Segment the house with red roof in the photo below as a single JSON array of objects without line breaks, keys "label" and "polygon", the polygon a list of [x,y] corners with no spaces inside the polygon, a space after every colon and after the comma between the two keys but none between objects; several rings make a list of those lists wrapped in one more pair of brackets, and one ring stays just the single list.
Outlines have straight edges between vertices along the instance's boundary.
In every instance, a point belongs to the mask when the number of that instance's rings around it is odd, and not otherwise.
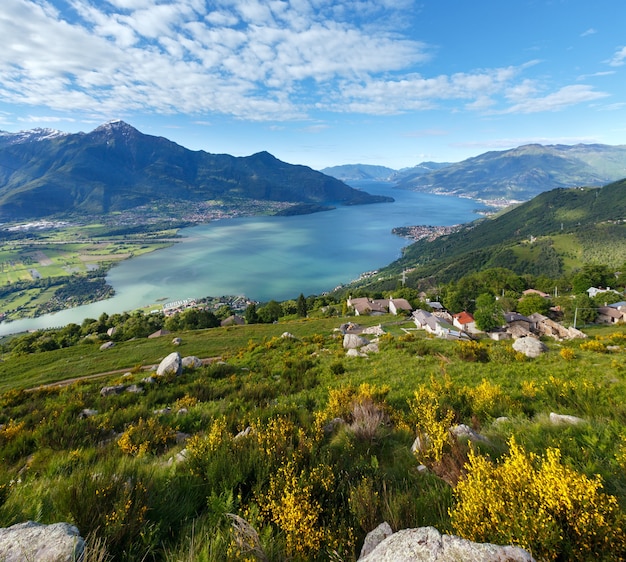
[{"label": "house with red roof", "polygon": [[453,315],[453,325],[467,333],[474,333],[479,332],[476,326],[474,318],[470,313],[466,311],[461,312]]}]

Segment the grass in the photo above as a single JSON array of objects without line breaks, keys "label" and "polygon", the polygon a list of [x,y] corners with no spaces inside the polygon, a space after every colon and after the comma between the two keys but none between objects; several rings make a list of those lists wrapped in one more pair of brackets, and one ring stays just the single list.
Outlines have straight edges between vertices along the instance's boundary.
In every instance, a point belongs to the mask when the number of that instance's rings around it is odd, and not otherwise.
[{"label": "grass", "polygon": [[[161,338],[129,341],[102,352],[95,343],[34,355],[6,357],[0,368],[0,459],[0,526],[27,519],[43,521],[69,520],[117,560],[201,561],[236,560],[237,547],[228,512],[246,520],[268,560],[355,560],[365,534],[384,519],[395,529],[434,524],[441,532],[452,532],[449,510],[455,502],[451,485],[462,473],[466,445],[445,445],[443,461],[422,475],[410,448],[422,419],[415,412],[438,416],[452,412],[454,423],[467,423],[490,440],[479,449],[494,460],[506,453],[511,435],[528,451],[540,454],[550,447],[558,447],[567,466],[589,477],[600,474],[605,489],[626,509],[626,327],[594,327],[589,334],[598,343],[546,341],[548,352],[533,361],[517,356],[508,342],[483,341],[489,361],[471,362],[458,344],[404,331],[408,324],[389,316],[303,320],[186,332]],[[144,387],[144,393],[102,397],[99,391],[103,385],[140,383],[145,374],[131,367],[152,364],[174,349],[183,355],[222,356],[225,361]],[[380,353],[364,358],[347,358],[334,329],[348,319],[366,325],[382,323],[389,333],[379,342]],[[20,389],[118,368],[133,372],[23,393]],[[549,420],[550,411],[578,416],[587,421],[579,426],[554,426]],[[425,388],[436,402],[422,402],[421,411],[408,405]],[[616,542],[597,559],[616,560],[625,553]],[[172,439],[176,431],[187,435],[185,445]],[[90,418],[78,419],[84,408],[98,412]],[[323,429],[339,415],[346,423]],[[171,460],[185,447],[186,461]],[[182,337],[182,346],[171,345],[174,335]],[[247,438],[234,436],[250,426]],[[288,331],[298,339],[279,337]],[[606,344],[619,346],[607,353]],[[169,406],[171,413],[157,413]]]}]

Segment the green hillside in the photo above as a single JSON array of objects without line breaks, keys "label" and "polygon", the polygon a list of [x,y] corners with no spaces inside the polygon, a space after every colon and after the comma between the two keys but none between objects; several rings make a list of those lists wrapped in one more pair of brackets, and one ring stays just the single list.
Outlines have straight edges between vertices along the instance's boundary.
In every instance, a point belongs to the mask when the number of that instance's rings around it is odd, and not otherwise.
[{"label": "green hillside", "polygon": [[[302,561],[356,561],[366,533],[387,520],[394,530],[428,525],[483,542],[522,544],[540,560],[588,561],[590,553],[600,560],[621,560],[626,554],[625,514],[626,502],[626,408],[625,329],[596,329],[591,339],[561,343],[547,341],[548,352],[533,361],[515,352],[507,342],[455,342],[433,339],[411,329],[413,323],[387,317],[314,319],[174,333],[162,339],[135,339],[101,352],[98,340],[88,339],[74,347],[31,355],[4,355],[0,401],[0,527],[31,519],[47,524],[61,520],[73,523],[88,540],[85,560],[192,562],[233,560]],[[348,320],[380,324],[386,332],[368,358],[347,358],[335,328]],[[148,382],[146,369],[174,350],[185,356],[219,356],[221,361]],[[470,449],[465,439],[455,440],[447,429],[464,423],[483,437]],[[22,389],[81,375],[91,375],[116,368],[118,372],[56,386]],[[577,416],[583,421],[575,425],[554,425],[550,412]],[[524,463],[523,482],[514,486],[507,462]],[[416,437],[430,436],[415,454],[410,451]],[[539,509],[544,513],[541,527],[527,514]],[[105,394],[101,389],[120,384],[123,392]],[[179,347],[171,344],[173,335],[183,339]],[[488,515],[491,500],[499,515]]]},{"label": "green hillside", "polygon": [[616,267],[626,262],[626,179],[598,188],[558,189],[543,193],[532,199],[492,218],[481,219],[467,225],[461,231],[430,241],[422,240],[408,246],[400,259],[381,270],[379,278],[393,276],[393,283],[397,282],[397,276],[403,269],[413,269],[409,276],[412,280],[435,276],[438,282],[455,280],[469,273],[493,267],[505,267],[521,274],[545,275],[556,277],[588,263],[601,263]]}]

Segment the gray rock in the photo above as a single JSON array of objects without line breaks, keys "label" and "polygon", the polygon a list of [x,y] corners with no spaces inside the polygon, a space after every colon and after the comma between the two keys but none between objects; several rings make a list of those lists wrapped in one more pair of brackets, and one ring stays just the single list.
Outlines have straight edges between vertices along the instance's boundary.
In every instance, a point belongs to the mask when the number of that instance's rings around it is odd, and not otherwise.
[{"label": "gray rock", "polygon": [[557,425],[576,425],[581,423],[585,423],[584,419],[571,415],[566,415],[558,414],[551,412],[549,418],[551,423]]},{"label": "gray rock", "polygon": [[491,562],[534,562],[532,556],[526,551],[518,547],[476,543],[451,535],[442,535],[433,527],[421,527],[423,528],[401,530],[384,539],[374,550],[358,560],[362,562]]},{"label": "gray rock", "polygon": [[7,528],[0,529],[0,559],[4,562],[25,562],[29,561],[46,562],[73,562],[79,559],[84,549],[84,541],[76,527],[66,523],[57,523],[49,525],[45,525],[31,521],[27,521]]},{"label": "gray rock", "polygon": [[360,554],[359,558],[366,556],[372,552],[384,539],[393,534],[393,531],[391,527],[387,522],[383,522],[366,535]]},{"label": "gray rock", "polygon": [[182,373],[182,360],[180,354],[177,352],[172,352],[161,361],[158,367],[156,372],[157,376],[164,376],[169,374],[173,374],[177,376]]},{"label": "gray rock", "polygon": [[325,434],[328,434],[333,433],[336,428],[336,427],[345,425],[346,424],[345,420],[340,417],[336,417],[331,420],[325,424],[323,429]]},{"label": "gray rock", "polygon": [[238,440],[247,437],[251,434],[253,430],[251,426],[247,426],[245,429],[239,432],[234,436],[234,440]]},{"label": "gray rock", "polygon": [[465,424],[460,424],[450,428],[450,431],[457,439],[462,438],[468,439],[470,441],[474,442],[491,443],[488,439],[482,435],[478,433],[471,428]]},{"label": "gray rock", "polygon": [[144,392],[144,389],[140,386],[136,384],[132,384],[126,388],[126,392],[139,394]]},{"label": "gray rock", "polygon": [[144,378],[141,382],[145,384],[150,385],[154,384],[157,382],[155,378],[151,376]]},{"label": "gray rock", "polygon": [[173,410],[169,407],[164,407],[166,408],[155,410],[154,409],[153,414],[158,415],[167,415],[171,413],[172,411]]},{"label": "gray rock", "polygon": [[86,408],[87,409],[83,409],[78,415],[78,419],[85,419],[94,416],[98,414],[98,411],[94,409],[90,409]]},{"label": "gray rock", "polygon": [[367,357],[367,354],[361,352],[357,349],[353,348],[347,350],[346,355],[346,356],[351,357]]},{"label": "gray rock", "polygon": [[365,334],[369,334],[379,336],[385,335],[385,331],[380,324],[379,325],[366,328],[360,333]]},{"label": "gray rock", "polygon": [[189,369],[196,369],[202,367],[203,363],[198,357],[194,356],[187,356],[182,359],[182,367]]},{"label": "gray rock", "polygon": [[176,338],[173,338],[172,343],[174,345],[181,345],[182,341],[182,339],[178,337],[174,337]]},{"label": "gray rock", "polygon": [[522,353],[530,358],[535,358],[547,351],[547,347],[539,340],[530,336],[525,337],[521,337],[514,342],[512,347],[517,351]]},{"label": "gray rock", "polygon": [[115,343],[113,341],[109,341],[102,344],[99,349],[102,350],[106,350],[111,348],[114,347]]},{"label": "gray rock", "polygon": [[286,339],[296,339],[296,337],[292,334],[289,332],[283,332],[285,333],[281,334],[281,338]]},{"label": "gray rock", "polygon": [[343,340],[343,349],[356,349],[369,344],[369,340],[360,336],[356,334],[346,333]]},{"label": "gray rock", "polygon": [[125,390],[126,386],[122,384],[118,385],[109,386],[101,388],[100,393],[102,397],[120,394]]},{"label": "gray rock", "polygon": [[372,342],[360,348],[361,353],[377,353],[379,352],[379,348],[378,343],[374,342]]}]

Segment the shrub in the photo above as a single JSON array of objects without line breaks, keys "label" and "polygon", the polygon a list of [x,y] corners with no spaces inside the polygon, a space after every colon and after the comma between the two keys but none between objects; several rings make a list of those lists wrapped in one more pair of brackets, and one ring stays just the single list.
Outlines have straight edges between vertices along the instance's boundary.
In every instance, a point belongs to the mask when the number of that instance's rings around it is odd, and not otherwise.
[{"label": "shrub", "polygon": [[164,425],[154,418],[146,420],[140,418],[137,423],[130,424],[118,439],[117,443],[123,453],[134,456],[142,456],[148,453],[160,453],[170,444],[175,443],[175,431]]},{"label": "shrub", "polygon": [[560,351],[560,357],[566,361],[572,361],[575,357],[575,353],[573,349],[569,348],[562,348]]},{"label": "shrub", "polygon": [[606,353],[607,349],[606,345],[601,342],[597,340],[591,340],[586,342],[585,342],[580,345],[580,349],[587,351],[602,353]]},{"label": "shrub", "polygon": [[409,402],[411,414],[416,418],[417,434],[422,445],[416,453],[421,459],[427,462],[441,462],[445,445],[450,444],[451,438],[449,430],[454,416],[454,411],[441,409],[436,393],[425,385],[421,385],[415,393],[413,400]]},{"label": "shrub", "polygon": [[622,560],[626,552],[626,536],[622,528],[625,519],[615,497],[603,493],[600,477],[590,478],[562,464],[559,449],[551,448],[541,457],[527,452],[511,438],[509,452],[497,465],[475,452],[470,452],[466,478],[459,482],[455,491],[457,502],[450,512],[453,529],[461,536],[474,541],[519,545],[531,551],[536,558],[542,560],[558,560],[587,561],[591,559]]},{"label": "shrub", "polygon": [[489,348],[480,342],[472,341],[458,341],[458,355],[462,360],[470,362],[489,362]]}]

